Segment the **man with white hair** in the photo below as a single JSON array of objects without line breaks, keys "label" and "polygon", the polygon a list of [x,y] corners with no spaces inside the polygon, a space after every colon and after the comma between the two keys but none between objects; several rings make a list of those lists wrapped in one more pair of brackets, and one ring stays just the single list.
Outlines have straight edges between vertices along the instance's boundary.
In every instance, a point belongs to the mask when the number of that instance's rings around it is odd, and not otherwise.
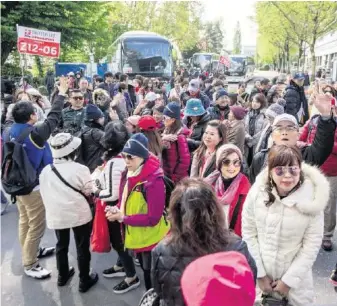
[{"label": "man with white hair", "polygon": [[79,83],[79,88],[84,97],[84,105],[91,104],[93,104],[92,94],[90,90],[88,88],[89,85],[88,80],[87,80],[84,78],[82,78]]}]

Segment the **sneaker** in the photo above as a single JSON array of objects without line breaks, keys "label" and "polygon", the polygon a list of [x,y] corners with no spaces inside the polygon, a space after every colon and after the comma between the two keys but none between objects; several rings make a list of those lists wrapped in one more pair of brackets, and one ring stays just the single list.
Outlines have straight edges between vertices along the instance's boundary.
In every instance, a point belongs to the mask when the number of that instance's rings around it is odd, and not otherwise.
[{"label": "sneaker", "polygon": [[39,259],[53,255],[55,251],[55,247],[43,248],[40,247],[38,253],[37,258]]},{"label": "sneaker", "polygon": [[115,268],[113,267],[108,269],[107,269],[103,271],[103,276],[107,278],[108,278],[125,277],[126,275],[124,268],[118,269],[120,270],[115,270]]},{"label": "sneaker", "polygon": [[138,259],[136,258],[134,258],[134,263],[136,266],[140,266],[140,263]]},{"label": "sneaker", "polygon": [[333,270],[332,274],[331,275],[329,280],[333,285],[337,287],[337,270]]},{"label": "sneaker", "polygon": [[97,273],[92,273],[89,275],[89,279],[86,281],[82,281],[80,280],[79,286],[79,290],[81,293],[85,293],[86,292],[93,286],[97,283],[99,278]]},{"label": "sneaker", "polygon": [[24,271],[27,276],[37,279],[45,279],[50,277],[51,273],[51,271],[49,271],[43,268],[38,264],[37,264],[30,269],[25,269]]},{"label": "sneaker", "polygon": [[122,294],[127,292],[140,286],[140,281],[138,277],[137,277],[130,283],[128,283],[124,280],[113,288],[113,292],[117,294]]},{"label": "sneaker", "polygon": [[75,273],[75,271],[74,267],[70,267],[69,270],[68,275],[65,277],[60,276],[59,274],[58,279],[57,285],[60,286],[65,286],[67,283]]},{"label": "sneaker", "polygon": [[322,246],[322,249],[328,252],[332,251],[333,247],[331,240],[324,240],[322,243],[321,248]]}]

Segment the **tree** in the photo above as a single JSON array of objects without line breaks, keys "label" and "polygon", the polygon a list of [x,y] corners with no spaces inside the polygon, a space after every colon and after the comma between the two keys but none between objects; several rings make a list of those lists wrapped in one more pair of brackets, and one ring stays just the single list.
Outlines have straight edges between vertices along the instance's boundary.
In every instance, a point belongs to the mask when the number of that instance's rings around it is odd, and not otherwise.
[{"label": "tree", "polygon": [[236,25],[235,34],[234,33],[233,44],[233,53],[236,54],[241,54],[241,47],[242,49],[241,40],[241,31],[240,22],[238,21]]},{"label": "tree", "polygon": [[223,43],[225,35],[225,33],[221,26],[222,24],[221,20],[219,18],[219,20],[212,22],[207,22],[204,26],[204,38],[206,49],[205,51],[209,52],[220,53],[222,52],[224,47]]},{"label": "tree", "polygon": [[16,25],[18,25],[53,31],[61,32],[61,52],[71,47],[76,49],[81,47],[84,39],[92,39],[91,25],[89,22],[90,18],[99,6],[105,4],[100,2],[84,2],[62,1],[58,2],[36,1],[14,1],[12,2],[1,2],[1,31],[2,35],[1,42],[1,64],[4,64],[9,54],[16,49],[17,34],[16,31]]}]

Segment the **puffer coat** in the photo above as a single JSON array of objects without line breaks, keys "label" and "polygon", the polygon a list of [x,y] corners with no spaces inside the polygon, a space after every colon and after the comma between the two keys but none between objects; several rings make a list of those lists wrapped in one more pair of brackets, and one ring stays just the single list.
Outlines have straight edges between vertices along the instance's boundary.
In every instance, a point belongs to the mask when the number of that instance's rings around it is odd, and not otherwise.
[{"label": "puffer coat", "polygon": [[304,180],[300,187],[285,198],[281,199],[275,189],[271,190],[276,199],[270,206],[266,206],[267,194],[265,190],[266,183],[269,179],[268,174],[268,169],[264,169],[249,192],[243,207],[242,222],[242,229],[243,239],[247,244],[249,250],[256,262],[258,270],[258,278],[268,276],[272,281],[281,280],[290,287],[288,297],[290,306],[305,306],[314,305],[314,293],[312,269],[322,242],[324,219],[323,212],[329,198],[329,183],[323,174],[315,167],[302,163],[302,169]]},{"label": "puffer coat", "polygon": [[[168,244],[165,239],[159,243],[152,251],[151,278],[154,285],[154,289],[160,298],[163,306],[185,306],[181,291],[180,280],[187,265],[198,258],[198,256],[183,256],[177,253],[174,248]],[[248,251],[246,243],[242,241],[239,237],[234,234],[230,234],[229,244],[223,247],[223,251],[236,251],[242,253],[246,258],[251,268],[254,275],[254,280],[256,280],[256,274],[257,272],[255,263],[252,257]]]},{"label": "puffer coat", "polygon": [[170,142],[170,147],[164,149],[162,155],[163,163],[163,167],[165,175],[169,177],[175,183],[188,176],[188,172],[191,160],[190,154],[186,137],[189,135],[190,131],[186,128],[182,128],[178,133],[177,137],[177,141],[173,142]]}]

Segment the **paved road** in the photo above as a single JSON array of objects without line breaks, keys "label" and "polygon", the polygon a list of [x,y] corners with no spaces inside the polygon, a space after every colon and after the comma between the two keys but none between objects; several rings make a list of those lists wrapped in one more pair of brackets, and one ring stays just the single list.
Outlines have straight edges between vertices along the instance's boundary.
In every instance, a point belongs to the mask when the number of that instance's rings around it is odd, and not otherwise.
[{"label": "paved road", "polygon": [[[77,306],[81,305],[86,306],[106,306],[110,305],[117,306],[136,306],[142,294],[145,290],[143,285],[136,290],[123,295],[117,295],[112,292],[112,287],[119,282],[117,280],[105,279],[101,276],[99,283],[87,293],[83,294],[79,294],[78,290],[78,280],[77,273],[68,286],[59,289],[56,284],[57,274],[55,256],[41,261],[43,266],[53,271],[51,279],[40,281],[32,279],[22,275],[21,258],[21,254],[17,232],[17,223],[18,215],[16,206],[11,206],[6,214],[1,217],[1,230],[2,234],[1,247],[1,284],[2,288],[1,305],[6,306],[54,306],[58,305],[65,306]],[[337,306],[337,293],[328,281],[331,270],[337,259],[337,248],[331,253],[320,252],[314,267],[314,276],[317,299],[315,306]],[[93,254],[92,259],[92,268],[99,272],[115,263],[116,256],[113,252],[109,254]],[[43,245],[55,245],[56,240],[53,231],[47,230],[43,240]],[[76,266],[76,253],[73,239],[72,238],[69,258],[70,264]],[[337,232],[334,242],[337,247]],[[142,275],[138,268],[139,275]]]}]

